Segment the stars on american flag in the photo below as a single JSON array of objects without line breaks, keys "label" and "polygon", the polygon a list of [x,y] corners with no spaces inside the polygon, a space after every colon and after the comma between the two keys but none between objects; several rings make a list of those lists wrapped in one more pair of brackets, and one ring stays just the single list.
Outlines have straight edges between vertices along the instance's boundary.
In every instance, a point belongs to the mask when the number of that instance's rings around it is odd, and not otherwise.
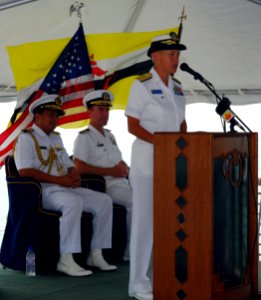
[{"label": "stars on american flag", "polygon": [[89,58],[87,52],[83,49],[86,49],[85,41],[83,32],[81,32],[79,29],[66,47],[50,71],[42,85],[41,88],[43,90],[47,93],[58,93],[62,86],[64,86],[66,81],[80,76],[91,72],[89,62]]}]

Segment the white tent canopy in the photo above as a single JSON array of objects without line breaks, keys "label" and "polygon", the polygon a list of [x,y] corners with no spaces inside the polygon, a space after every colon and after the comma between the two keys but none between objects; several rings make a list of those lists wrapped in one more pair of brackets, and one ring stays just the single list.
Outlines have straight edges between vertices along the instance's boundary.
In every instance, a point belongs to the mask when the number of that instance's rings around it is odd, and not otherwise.
[{"label": "white tent canopy", "polygon": [[[252,2],[248,0],[148,0],[82,0],[86,7],[82,12],[83,23],[85,34],[96,33],[121,32],[135,32],[159,30],[178,26],[183,5],[188,18],[183,21],[183,28],[182,43],[187,44],[187,51],[182,52],[180,63],[185,62],[193,69],[202,75],[213,84],[218,94],[228,96],[233,104],[248,104],[261,102],[261,61],[260,57],[261,47],[261,6],[258,0]],[[22,1],[0,0],[0,102],[15,101],[17,95],[13,76],[10,66],[6,46],[16,45],[34,41],[40,41],[73,36],[78,26],[78,20],[75,13],[69,18],[69,9],[74,0],[48,0]],[[193,76],[179,70],[176,76],[182,81],[190,102],[204,102],[215,103],[215,99],[203,83],[194,80]],[[7,7],[8,2],[21,3],[18,5]]]}]

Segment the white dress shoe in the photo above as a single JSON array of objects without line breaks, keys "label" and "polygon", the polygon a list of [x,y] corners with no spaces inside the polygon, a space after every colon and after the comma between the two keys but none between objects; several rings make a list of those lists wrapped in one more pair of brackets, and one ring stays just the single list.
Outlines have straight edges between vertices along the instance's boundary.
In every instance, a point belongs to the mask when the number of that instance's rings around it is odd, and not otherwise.
[{"label": "white dress shoe", "polygon": [[92,250],[87,260],[87,265],[91,266],[92,267],[96,267],[103,271],[109,271],[116,270],[117,268],[117,266],[111,265],[106,262],[102,255],[102,253],[100,249],[94,249],[96,250]]},{"label": "white dress shoe", "polygon": [[77,264],[73,259],[72,254],[63,254],[62,256],[61,254],[59,261],[57,265],[57,271],[64,273],[70,276],[87,276],[93,273],[92,272],[92,271],[84,269]]},{"label": "white dress shoe", "polygon": [[139,300],[153,300],[153,294],[151,293],[136,293],[129,296]]}]

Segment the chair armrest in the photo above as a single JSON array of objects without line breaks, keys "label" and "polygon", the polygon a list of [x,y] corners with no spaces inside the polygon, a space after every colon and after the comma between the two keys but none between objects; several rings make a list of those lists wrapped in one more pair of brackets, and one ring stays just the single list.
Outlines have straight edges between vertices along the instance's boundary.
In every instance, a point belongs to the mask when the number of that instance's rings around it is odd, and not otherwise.
[{"label": "chair armrest", "polygon": [[28,214],[33,212],[37,210],[42,205],[41,201],[42,197],[42,193],[41,186],[39,182],[33,178],[29,177],[17,177],[19,178],[12,177],[6,178],[9,198],[9,207],[13,209],[19,213],[19,210],[25,211],[23,210],[28,209]]},{"label": "chair armrest", "polygon": [[9,183],[12,184],[32,184],[38,186],[41,190],[41,185],[39,181],[32,177],[13,177],[11,176],[6,178],[7,184]]},{"label": "chair armrest", "polygon": [[13,177],[7,179],[7,181],[9,198],[9,202],[12,202],[12,208],[14,205],[16,206],[21,204],[13,203],[13,202],[18,200],[15,199],[20,199],[19,203],[20,202],[27,201],[27,205],[31,200],[31,206],[41,214],[48,215],[52,215],[58,217],[62,216],[61,212],[57,211],[50,210],[42,208],[42,194],[41,185],[39,181],[31,177],[21,177],[17,178]]},{"label": "chair armrest", "polygon": [[106,190],[106,183],[104,177],[100,175],[92,174],[85,174],[81,176],[81,187],[88,188],[97,191],[101,192],[105,192]]}]

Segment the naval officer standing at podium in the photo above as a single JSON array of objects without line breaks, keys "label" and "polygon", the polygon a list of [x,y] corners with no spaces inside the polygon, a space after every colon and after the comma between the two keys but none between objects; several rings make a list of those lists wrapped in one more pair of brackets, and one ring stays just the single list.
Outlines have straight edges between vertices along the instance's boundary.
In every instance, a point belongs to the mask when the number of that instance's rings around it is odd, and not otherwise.
[{"label": "naval officer standing at podium", "polygon": [[132,146],[132,153],[130,173],[130,179],[133,191],[133,209],[130,251],[130,265],[129,296],[139,299],[153,299],[153,272],[152,268],[153,248],[153,143],[154,133],[161,131],[171,132],[186,131],[185,110],[185,99],[180,82],[173,78],[178,66],[180,51],[185,50],[185,46],[179,43],[179,39],[175,33],[168,35],[162,35],[153,39],[148,52],[148,56],[152,59],[154,66],[149,73],[143,75],[137,80],[135,80],[131,88],[129,99],[125,114],[128,119],[128,131],[137,137]]}]

